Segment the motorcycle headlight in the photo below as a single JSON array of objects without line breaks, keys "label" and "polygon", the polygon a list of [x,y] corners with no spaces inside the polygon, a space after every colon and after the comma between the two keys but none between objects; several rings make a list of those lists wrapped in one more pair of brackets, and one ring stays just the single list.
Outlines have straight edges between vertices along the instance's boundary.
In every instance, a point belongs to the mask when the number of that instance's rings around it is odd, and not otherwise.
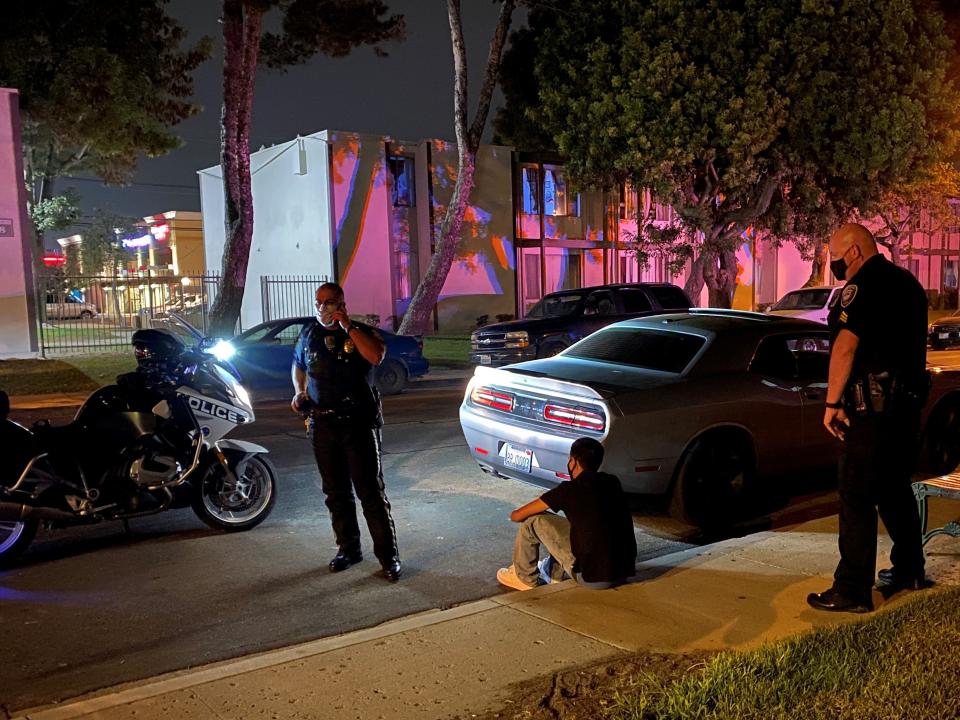
[{"label": "motorcycle headlight", "polygon": [[236,351],[233,345],[229,341],[221,340],[205,351],[214,356],[217,360],[226,361],[230,359],[234,356]]}]

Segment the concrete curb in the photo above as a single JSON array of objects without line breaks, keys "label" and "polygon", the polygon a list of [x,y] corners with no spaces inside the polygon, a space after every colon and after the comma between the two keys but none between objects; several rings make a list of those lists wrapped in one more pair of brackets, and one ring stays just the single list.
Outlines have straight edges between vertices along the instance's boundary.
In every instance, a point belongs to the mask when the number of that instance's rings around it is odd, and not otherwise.
[{"label": "concrete curb", "polygon": [[[611,648],[612,652],[630,652],[630,648],[534,613],[524,606],[530,602],[578,588],[572,580],[557,584],[545,585],[523,593],[509,593],[467,603],[443,610],[431,610],[389,621],[373,627],[194,668],[176,671],[153,678],[104,689],[63,703],[18,711],[12,720],[70,720],[226,679],[409,632],[462,619],[503,608],[510,608],[540,622],[546,622]],[[675,567],[705,555],[723,554],[751,544],[767,537],[767,532],[750,536],[723,540],[712,544],[679,551],[637,564],[637,577],[629,584],[641,583],[669,568]]]}]

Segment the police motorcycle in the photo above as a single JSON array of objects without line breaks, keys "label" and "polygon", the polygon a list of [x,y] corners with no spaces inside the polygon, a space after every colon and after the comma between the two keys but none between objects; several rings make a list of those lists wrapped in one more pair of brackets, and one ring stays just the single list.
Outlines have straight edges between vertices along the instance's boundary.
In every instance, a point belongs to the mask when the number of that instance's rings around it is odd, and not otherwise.
[{"label": "police motorcycle", "polygon": [[[255,421],[251,400],[226,359],[230,346],[203,339],[179,317],[172,316],[170,329],[140,329],[131,337],[138,368],[90,395],[69,424],[55,427],[42,420],[28,429],[9,419],[9,398],[0,392],[0,567],[28,547],[41,523],[56,528],[139,517],[188,506],[210,527],[226,532],[249,530],[265,520],[276,500],[276,471],[266,457],[268,451],[257,444],[225,437],[235,428]],[[184,340],[198,340],[192,349]]]}]

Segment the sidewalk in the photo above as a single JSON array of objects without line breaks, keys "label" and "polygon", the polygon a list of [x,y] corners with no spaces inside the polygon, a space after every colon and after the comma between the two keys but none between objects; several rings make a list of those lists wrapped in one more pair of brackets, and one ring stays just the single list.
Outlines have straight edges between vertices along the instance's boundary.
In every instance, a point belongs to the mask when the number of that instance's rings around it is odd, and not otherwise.
[{"label": "sidewalk", "polygon": [[[51,707],[21,711],[18,720],[62,720],[85,717],[101,720],[183,718],[367,719],[444,718],[469,715],[503,707],[515,683],[643,649],[661,652],[732,648],[744,649],[825,625],[854,622],[863,616],[815,612],[806,605],[805,595],[828,587],[837,558],[836,516],[680,552],[640,564],[636,582],[610,591],[589,591],[569,582],[524,592],[510,592],[447,610],[426,612],[365,630],[129,684]],[[927,545],[928,573],[941,585],[960,585],[960,542],[940,535]],[[932,526],[956,515],[957,506],[931,500]],[[890,541],[881,537],[879,564],[885,567]],[[873,596],[880,612],[884,603],[877,592]],[[889,602],[902,602],[905,592]]]}]

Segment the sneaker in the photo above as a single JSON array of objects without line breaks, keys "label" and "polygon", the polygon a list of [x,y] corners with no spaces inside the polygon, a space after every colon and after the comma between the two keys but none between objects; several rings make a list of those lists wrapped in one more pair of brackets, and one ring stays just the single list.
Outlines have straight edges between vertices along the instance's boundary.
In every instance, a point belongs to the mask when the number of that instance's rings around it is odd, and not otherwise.
[{"label": "sneaker", "polygon": [[549,555],[538,562],[538,567],[540,582],[547,585],[561,582],[561,580],[553,578],[552,572],[555,562],[556,562],[552,556]]},{"label": "sneaker", "polygon": [[504,568],[500,568],[497,572],[496,576],[499,583],[505,586],[522,591],[534,589],[535,585],[529,585],[522,581],[517,574],[514,565]]}]

